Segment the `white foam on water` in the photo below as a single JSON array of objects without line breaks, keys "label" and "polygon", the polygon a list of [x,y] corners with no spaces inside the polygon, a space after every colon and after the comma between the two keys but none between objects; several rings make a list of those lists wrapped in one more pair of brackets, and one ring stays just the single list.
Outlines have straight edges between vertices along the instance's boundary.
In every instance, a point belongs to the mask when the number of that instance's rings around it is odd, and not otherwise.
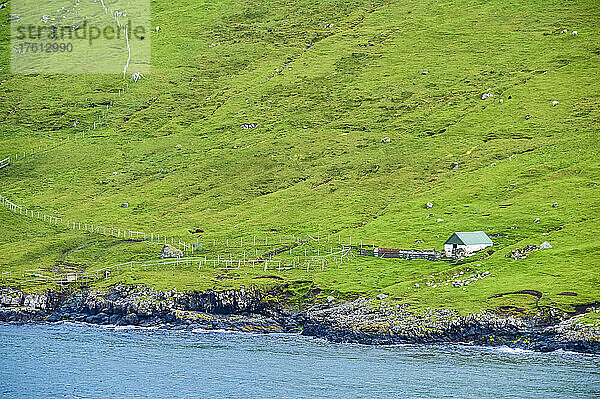
[{"label": "white foam on water", "polygon": [[492,350],[504,353],[515,354],[528,354],[537,353],[535,352],[536,351],[519,348],[513,348],[505,346],[501,346],[503,347],[498,347],[492,348]]},{"label": "white foam on water", "polygon": [[124,330],[156,330],[160,328],[162,326],[145,326],[125,325],[121,326],[111,325],[112,326],[107,326],[108,328],[112,327],[115,331]]}]

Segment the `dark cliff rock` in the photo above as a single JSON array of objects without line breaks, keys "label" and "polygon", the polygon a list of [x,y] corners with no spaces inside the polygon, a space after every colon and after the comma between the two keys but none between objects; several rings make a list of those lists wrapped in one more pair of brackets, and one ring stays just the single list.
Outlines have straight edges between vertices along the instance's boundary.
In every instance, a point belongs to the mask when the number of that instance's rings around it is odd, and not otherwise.
[{"label": "dark cliff rock", "polygon": [[372,301],[360,299],[332,306],[315,306],[298,315],[299,322],[303,327],[303,334],[325,338],[335,342],[356,342],[365,344],[434,343],[453,342],[492,346],[505,346],[542,351],[561,349],[583,352],[600,353],[600,326],[587,326],[579,323],[567,314],[549,310],[529,318],[524,318],[487,312],[463,316],[455,311],[444,309],[430,309],[423,311],[412,310],[408,305],[383,304],[383,306],[374,306]]},{"label": "dark cliff rock", "polygon": [[52,322],[62,320],[80,321],[94,324],[139,325],[143,326],[162,325],[167,327],[191,329],[221,329],[252,332],[300,332],[304,335],[324,338],[333,342],[353,342],[367,344],[434,343],[450,342],[495,346],[501,345],[544,351],[561,349],[600,354],[600,327],[577,324],[577,319],[566,314],[549,310],[529,318],[501,315],[485,312],[463,316],[453,310],[441,309],[414,310],[409,305],[384,302],[379,304],[362,298],[344,303],[315,305],[300,311],[294,311],[269,303],[266,294],[255,288],[242,288],[235,290],[197,292],[159,291],[146,287],[118,285],[104,290],[84,290],[69,292],[50,291],[39,294],[27,294],[7,288],[0,289],[0,321],[22,323],[40,321]]}]

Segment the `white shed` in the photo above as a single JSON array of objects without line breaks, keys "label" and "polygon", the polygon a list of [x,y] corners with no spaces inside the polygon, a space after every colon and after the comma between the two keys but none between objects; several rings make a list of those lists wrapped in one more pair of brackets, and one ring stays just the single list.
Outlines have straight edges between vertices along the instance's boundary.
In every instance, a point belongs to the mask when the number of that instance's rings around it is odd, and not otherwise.
[{"label": "white shed", "polygon": [[455,232],[444,244],[444,251],[447,257],[454,257],[461,253],[465,256],[469,256],[485,248],[493,246],[492,240],[482,231],[477,231],[475,232]]}]

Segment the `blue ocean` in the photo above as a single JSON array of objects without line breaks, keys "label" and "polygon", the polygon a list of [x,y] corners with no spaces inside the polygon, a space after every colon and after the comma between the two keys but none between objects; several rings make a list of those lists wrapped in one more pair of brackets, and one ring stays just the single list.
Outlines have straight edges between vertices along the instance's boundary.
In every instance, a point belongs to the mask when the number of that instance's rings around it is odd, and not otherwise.
[{"label": "blue ocean", "polygon": [[504,348],[490,348],[454,345],[435,345],[369,346],[350,344],[337,344],[292,334],[258,335],[218,331],[127,328],[68,323],[19,325],[0,324],[0,395],[4,398],[595,398],[600,397],[600,356],[563,352],[540,353]]}]

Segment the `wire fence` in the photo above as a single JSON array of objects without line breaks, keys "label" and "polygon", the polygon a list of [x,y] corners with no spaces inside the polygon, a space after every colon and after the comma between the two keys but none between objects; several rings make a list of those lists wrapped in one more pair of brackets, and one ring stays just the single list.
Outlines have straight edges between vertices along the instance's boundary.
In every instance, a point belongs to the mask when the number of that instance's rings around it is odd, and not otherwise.
[{"label": "wire fence", "polygon": [[[362,240],[353,243],[352,236],[343,237],[339,234],[284,234],[276,232],[266,233],[263,238],[256,235],[242,235],[238,237],[203,240],[197,238],[193,241],[165,233],[146,232],[131,228],[109,226],[66,219],[58,215],[27,208],[10,200],[5,196],[0,194],[0,204],[14,213],[42,221],[50,225],[69,230],[79,231],[113,237],[125,240],[134,240],[163,245],[170,245],[180,250],[183,254],[192,256],[200,252],[225,250],[231,253],[251,254],[250,249],[254,248],[254,255],[265,252],[267,256],[281,254],[288,250],[291,255],[293,249],[305,243],[314,244],[316,254],[308,254],[310,246],[304,246],[304,257],[327,255],[327,248],[331,254],[334,248],[342,246],[364,248]],[[371,247],[376,245],[373,243],[367,246]]]},{"label": "wire fence", "polygon": [[[292,250],[301,244],[313,242],[321,244],[325,242],[325,237],[320,234],[267,234],[263,237],[251,236],[243,236],[232,238],[223,238],[206,241],[183,239],[167,234],[140,231],[136,229],[124,228],[64,219],[56,213],[52,214],[38,209],[30,209],[11,200],[0,194],[1,205],[14,213],[38,220],[60,228],[85,232],[124,239],[137,240],[155,244],[170,245],[180,250],[185,258],[178,258],[172,261],[166,260],[151,262],[131,262],[84,273],[70,273],[61,277],[47,276],[37,271],[27,271],[27,275],[34,278],[23,282],[32,282],[51,281],[62,284],[74,278],[75,281],[90,280],[92,275],[97,277],[102,272],[113,273],[128,265],[131,269],[135,266],[146,268],[161,265],[178,265],[182,262],[197,263],[201,266],[212,262],[214,266],[219,265],[231,268],[251,264],[254,269],[260,262],[266,272],[269,265],[275,265],[278,271],[296,268],[320,268],[322,271],[329,262],[342,263],[353,255],[350,249],[352,245],[352,236],[348,237],[348,242],[338,235],[336,244],[343,249],[334,251],[332,246],[327,254],[323,248],[316,248],[316,254],[309,254],[306,246],[302,257],[301,252],[292,256]],[[22,153],[16,153],[0,161],[0,170],[16,162],[33,156],[39,153],[55,149],[64,144],[84,139],[103,124],[115,103],[111,99],[95,121],[89,123],[86,129],[69,134],[64,138],[55,139],[49,143],[42,144]],[[131,55],[126,26],[121,23],[119,18],[122,14],[118,11],[107,8],[102,0],[101,4],[105,13],[110,15],[116,22],[119,28],[124,30],[127,43],[127,59],[123,71],[125,79]],[[215,259],[192,258],[196,253],[209,250],[215,252],[221,249],[229,250],[229,259],[219,256]],[[130,81],[126,81],[124,87],[116,92],[117,98],[125,94],[144,75],[133,73]],[[288,250],[290,259],[287,263],[278,260],[273,260],[273,256],[281,254]],[[13,278],[13,272],[1,272],[2,281]],[[326,243],[335,245],[336,236],[327,234]],[[249,247],[253,247],[255,252],[244,250]],[[246,260],[247,256],[254,256],[254,260]],[[79,126],[76,121],[72,127]],[[233,259],[234,253],[238,260]]]},{"label": "wire fence", "polygon": [[191,271],[196,270],[201,271],[205,269],[224,270],[238,270],[244,268],[260,269],[265,272],[270,271],[280,273],[295,269],[310,271],[310,269],[324,271],[327,265],[334,264],[341,264],[356,256],[349,247],[344,247],[339,251],[323,256],[314,256],[297,262],[293,260],[286,262],[282,260],[274,260],[257,258],[249,259],[230,259],[218,256],[218,258],[198,257],[173,258],[143,261],[131,261],[88,271],[74,271],[63,273],[50,273],[43,269],[31,269],[18,273],[10,271],[0,272],[1,283],[32,284],[55,284],[61,286],[80,283],[87,283],[114,278],[127,272],[131,273],[166,270],[182,271],[186,270]]}]

